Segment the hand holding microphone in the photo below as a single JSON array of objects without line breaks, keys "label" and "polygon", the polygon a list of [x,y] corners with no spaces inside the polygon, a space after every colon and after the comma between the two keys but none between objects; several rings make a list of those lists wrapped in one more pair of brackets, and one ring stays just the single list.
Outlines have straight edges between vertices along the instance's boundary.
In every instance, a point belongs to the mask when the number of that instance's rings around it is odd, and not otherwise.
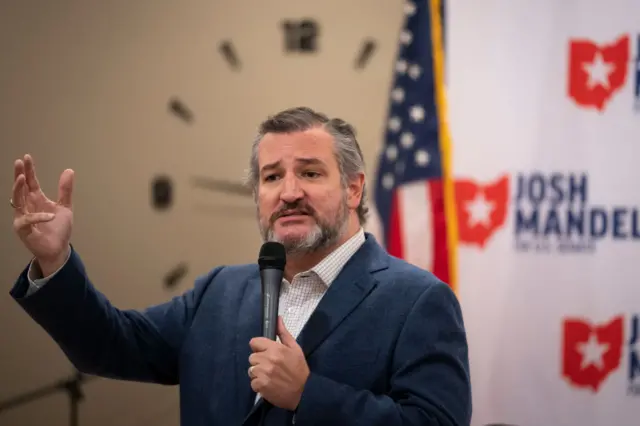
[{"label": "hand holding microphone", "polygon": [[[251,388],[266,400],[275,406],[292,411],[296,409],[301,398],[303,389],[310,372],[302,349],[294,338],[285,327],[282,317],[278,317],[279,295],[286,259],[286,254],[284,248],[281,244],[273,242],[266,242],[261,248],[258,261],[260,268],[262,287],[262,314],[263,336],[254,338],[250,341],[250,346],[253,351],[249,358],[250,367],[248,373],[251,379]],[[276,342],[276,336],[280,338],[280,342]]]}]

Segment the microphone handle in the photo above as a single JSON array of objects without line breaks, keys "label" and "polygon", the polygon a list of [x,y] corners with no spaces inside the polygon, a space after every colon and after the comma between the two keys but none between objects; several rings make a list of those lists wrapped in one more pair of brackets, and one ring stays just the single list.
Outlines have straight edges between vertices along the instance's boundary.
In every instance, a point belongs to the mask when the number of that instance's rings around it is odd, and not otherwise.
[{"label": "microphone handle", "polygon": [[275,268],[269,268],[261,270],[263,298],[263,304],[262,308],[263,312],[263,327],[263,336],[276,341],[277,327],[277,321],[279,305],[279,296],[283,273],[283,271]]}]

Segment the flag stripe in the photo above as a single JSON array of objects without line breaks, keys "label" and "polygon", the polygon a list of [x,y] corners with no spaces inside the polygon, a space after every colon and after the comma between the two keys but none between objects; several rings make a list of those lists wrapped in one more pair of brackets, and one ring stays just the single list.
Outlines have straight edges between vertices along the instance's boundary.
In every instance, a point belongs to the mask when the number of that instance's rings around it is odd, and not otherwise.
[{"label": "flag stripe", "polygon": [[432,249],[434,254],[432,270],[435,275],[439,277],[444,281],[450,283],[450,274],[449,267],[450,267],[447,243],[448,240],[446,224],[447,218],[443,203],[444,199],[443,194],[443,185],[442,181],[430,181],[429,184],[431,200],[432,216],[432,229],[434,230],[433,245]]},{"label": "flag stripe", "polygon": [[434,0],[430,0],[431,36],[433,56],[433,67],[436,108],[439,121],[439,144],[441,155],[443,190],[446,224],[446,244],[448,278],[447,282],[457,294],[458,286],[457,267],[458,226],[452,168],[452,146],[447,116],[447,106],[445,92],[445,76],[443,39],[444,25],[441,19],[441,14],[444,10],[444,0]]},{"label": "flag stripe", "polygon": [[398,192],[394,191],[392,198],[392,203],[390,217],[387,228],[388,230],[386,237],[386,241],[387,251],[393,256],[400,258],[404,258],[402,239],[402,224],[401,220],[402,215],[400,211],[401,207],[399,200]]},{"label": "flag stripe", "polygon": [[402,230],[403,250],[403,258],[409,262],[417,266],[427,270],[432,270],[434,253],[433,252],[434,245],[432,228],[433,224],[433,213],[430,186],[428,182],[424,181],[418,181],[404,185],[398,189],[401,220],[404,226]]}]

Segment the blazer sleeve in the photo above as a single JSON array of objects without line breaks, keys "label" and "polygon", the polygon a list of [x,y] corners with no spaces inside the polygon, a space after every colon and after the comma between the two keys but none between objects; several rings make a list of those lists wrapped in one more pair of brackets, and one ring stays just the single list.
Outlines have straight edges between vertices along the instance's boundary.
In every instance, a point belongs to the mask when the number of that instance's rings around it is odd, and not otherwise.
[{"label": "blazer sleeve", "polygon": [[383,395],[377,395],[367,390],[356,389],[311,372],[295,414],[295,422],[303,425],[367,426],[468,426],[471,420],[472,406],[467,342],[461,310],[456,296],[446,284],[438,282],[426,289],[416,301],[407,318],[399,337],[394,351],[389,391]]},{"label": "blazer sleeve", "polygon": [[89,374],[118,379],[167,384],[177,384],[179,352],[203,293],[208,285],[221,268],[214,269],[208,274],[197,279],[193,288],[165,303],[156,305],[140,311],[118,309],[100,292],[96,289],[88,277],[78,253],[72,248],[70,258],[63,268],[35,293],[28,295],[29,283],[27,267],[19,276],[10,294],[29,316],[49,334],[79,371]]}]

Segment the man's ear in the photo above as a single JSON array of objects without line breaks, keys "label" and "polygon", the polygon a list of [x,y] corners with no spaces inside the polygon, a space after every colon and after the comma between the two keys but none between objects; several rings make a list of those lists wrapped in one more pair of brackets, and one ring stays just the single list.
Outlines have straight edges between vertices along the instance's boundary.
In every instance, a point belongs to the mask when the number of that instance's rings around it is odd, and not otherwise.
[{"label": "man's ear", "polygon": [[348,189],[348,193],[347,202],[350,209],[356,209],[360,203],[363,195],[366,178],[365,174],[361,172],[357,176],[353,178],[349,181]]}]

